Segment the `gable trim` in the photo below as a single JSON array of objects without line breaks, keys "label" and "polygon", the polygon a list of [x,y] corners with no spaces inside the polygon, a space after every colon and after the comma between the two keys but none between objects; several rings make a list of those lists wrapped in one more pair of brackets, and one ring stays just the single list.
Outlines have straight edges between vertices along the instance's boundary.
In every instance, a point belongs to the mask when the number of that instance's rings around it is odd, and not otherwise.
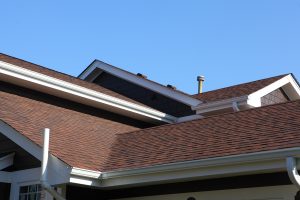
[{"label": "gable trim", "polygon": [[261,97],[262,97],[279,88],[282,88],[291,100],[300,99],[300,88],[297,82],[293,77],[291,74],[289,74],[274,82],[248,95],[216,101],[201,104],[191,108],[194,110],[196,110],[197,114],[201,114],[233,107],[233,103],[238,105],[239,106],[245,106],[250,108],[253,107],[260,107],[261,105]]},{"label": "gable trim", "polygon": [[146,107],[136,104],[114,97],[86,88],[55,78],[39,73],[29,70],[7,63],[0,61],[0,78],[2,74],[9,76],[2,79],[12,77],[24,81],[28,84],[33,84],[33,87],[36,87],[36,84],[49,89],[54,90],[53,94],[57,96],[59,92],[60,93],[64,93],[63,97],[70,99],[74,101],[78,98],[86,100],[85,102],[78,100],[81,103],[87,104],[87,100],[96,103],[97,105],[100,104],[104,107],[110,107],[115,110],[118,114],[124,115],[124,111],[140,117],[141,119],[148,118],[154,120],[163,121],[169,123],[176,122],[177,118],[162,112],[156,110],[151,108]]},{"label": "gable trim", "polygon": [[[248,94],[248,99],[247,103],[255,107],[260,107],[261,105],[261,103],[260,98],[270,93],[275,90],[284,86],[291,83],[292,89],[294,89],[294,92],[299,99],[300,97],[300,90],[299,86],[290,73],[289,75],[285,76],[282,78],[261,89],[249,95]],[[295,100],[294,98],[290,98],[291,100]]]},{"label": "gable trim", "polygon": [[149,80],[142,78],[139,77],[133,74],[113,66],[98,60],[95,60],[83,73],[79,75],[79,78],[84,80],[85,79],[90,75],[91,75],[96,68],[98,68],[108,73],[137,85],[141,86],[148,89],[175,100],[190,106],[195,106],[203,102],[199,100],[190,96],[164,86]]},{"label": "gable trim", "polygon": [[[2,134],[22,148],[36,158],[41,161],[42,159],[42,148],[26,137],[17,131],[6,123],[4,121],[0,120],[0,133]],[[70,174],[70,170],[71,170],[70,166],[51,154],[49,154],[49,179],[51,184],[59,184],[68,182],[68,181]],[[36,178],[37,178],[38,181],[40,177],[40,169]],[[22,170],[18,172],[21,172],[25,170]],[[40,168],[35,168],[38,169]]]}]

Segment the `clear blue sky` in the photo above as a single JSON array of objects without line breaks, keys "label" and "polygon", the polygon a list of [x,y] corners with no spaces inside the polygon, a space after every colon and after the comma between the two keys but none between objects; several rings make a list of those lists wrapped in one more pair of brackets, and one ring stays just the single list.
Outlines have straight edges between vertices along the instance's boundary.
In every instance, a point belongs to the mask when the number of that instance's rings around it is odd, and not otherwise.
[{"label": "clear blue sky", "polygon": [[15,0],[15,1],[1,1],[0,23],[0,52],[31,61],[62,72],[76,76],[90,63],[96,58],[135,73],[140,72],[145,74],[151,79],[166,84],[173,84],[178,88],[189,93],[196,93],[196,75],[205,75],[206,79],[204,87],[205,91],[271,76],[292,72],[300,79],[300,0],[171,0],[127,0],[63,1],[53,0],[49,1]]}]

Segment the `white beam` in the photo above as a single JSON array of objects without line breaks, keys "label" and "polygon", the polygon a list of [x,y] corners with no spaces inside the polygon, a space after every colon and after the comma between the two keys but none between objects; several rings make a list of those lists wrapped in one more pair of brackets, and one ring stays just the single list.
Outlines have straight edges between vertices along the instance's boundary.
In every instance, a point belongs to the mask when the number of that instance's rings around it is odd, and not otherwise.
[{"label": "white beam", "polygon": [[0,170],[4,169],[14,164],[13,163],[15,153],[11,153],[2,157],[0,157]]},{"label": "white beam", "polygon": [[0,182],[5,183],[11,183],[12,181],[12,173],[8,172],[0,171]]}]

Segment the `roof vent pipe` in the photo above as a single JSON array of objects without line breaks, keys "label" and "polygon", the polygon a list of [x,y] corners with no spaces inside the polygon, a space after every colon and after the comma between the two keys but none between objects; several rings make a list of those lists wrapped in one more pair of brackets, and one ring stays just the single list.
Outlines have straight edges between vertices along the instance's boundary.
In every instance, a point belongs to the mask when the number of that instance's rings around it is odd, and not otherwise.
[{"label": "roof vent pipe", "polygon": [[49,143],[50,133],[50,129],[46,128],[44,129],[43,138],[43,155],[42,160],[41,175],[40,180],[42,188],[44,189],[56,199],[59,200],[66,200],[60,194],[55,191],[47,181],[48,162],[49,152]]},{"label": "roof vent pipe", "polygon": [[203,83],[205,79],[205,77],[203,76],[197,76],[198,86],[198,94],[201,94],[202,92],[203,87]]}]

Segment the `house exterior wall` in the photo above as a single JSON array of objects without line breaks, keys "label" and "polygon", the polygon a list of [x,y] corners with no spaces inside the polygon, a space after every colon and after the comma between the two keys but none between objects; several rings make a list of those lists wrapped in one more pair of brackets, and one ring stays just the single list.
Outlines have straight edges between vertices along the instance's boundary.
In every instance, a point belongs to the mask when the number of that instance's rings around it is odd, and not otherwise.
[{"label": "house exterior wall", "polygon": [[191,196],[196,200],[205,200],[203,199],[212,200],[294,200],[297,192],[297,188],[292,185],[283,185],[281,186],[262,187],[252,188],[237,189],[229,190],[211,191],[207,192],[182,193],[177,194],[163,195],[143,197],[131,198],[124,198],[121,200],[171,200],[169,199],[176,200],[188,200]]},{"label": "house exterior wall", "polygon": [[266,95],[261,98],[261,102],[262,106],[269,105],[273,104],[286,102],[290,100],[288,98],[287,96],[281,88],[280,88],[278,89],[277,89]]}]

